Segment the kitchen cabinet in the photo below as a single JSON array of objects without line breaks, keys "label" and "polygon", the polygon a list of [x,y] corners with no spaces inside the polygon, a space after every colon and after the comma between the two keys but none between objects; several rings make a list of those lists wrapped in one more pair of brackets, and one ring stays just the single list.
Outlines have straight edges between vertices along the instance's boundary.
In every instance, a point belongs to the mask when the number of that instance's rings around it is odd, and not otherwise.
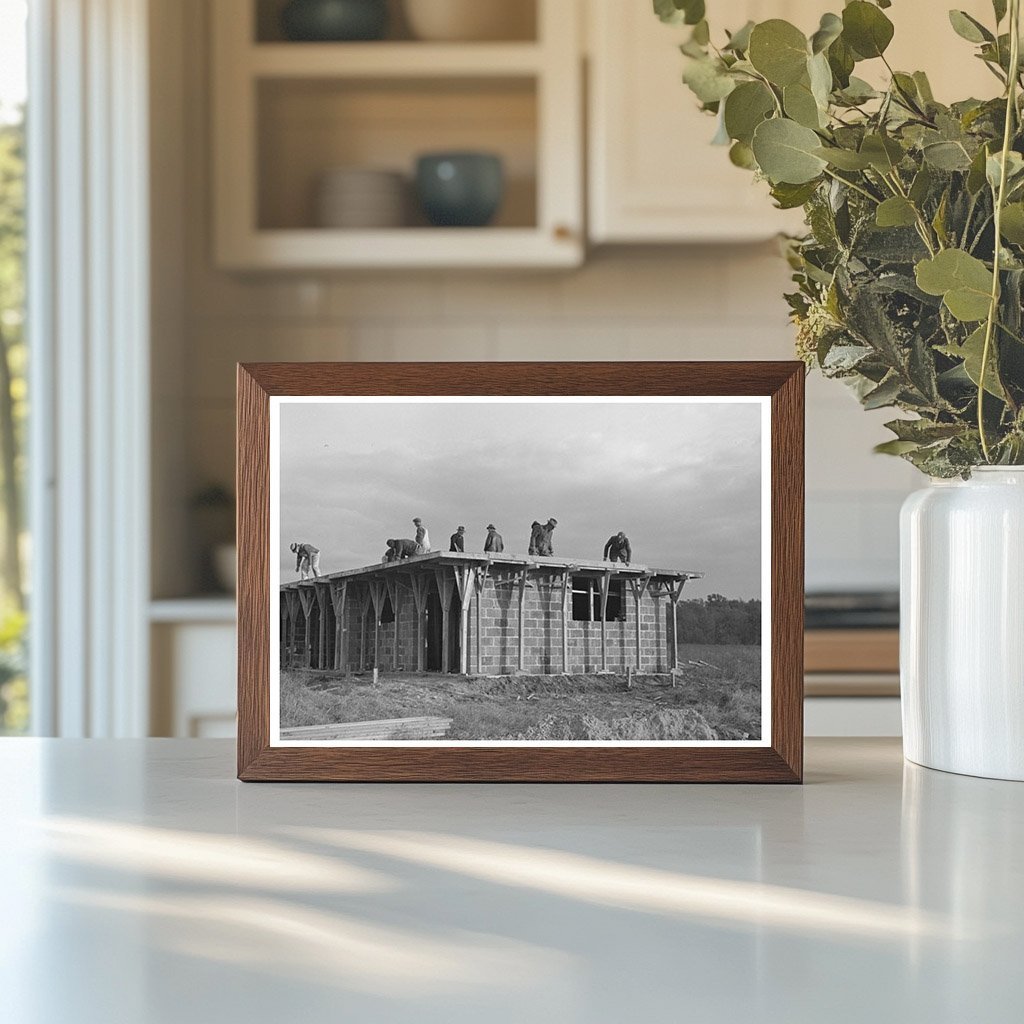
[{"label": "kitchen cabinet", "polygon": [[[716,129],[715,120],[701,113],[681,78],[684,62],[677,48],[690,32],[686,26],[665,26],[654,16],[648,1],[588,0],[588,153],[589,233],[592,243],[691,243],[759,240],[803,227],[800,211],[776,211],[767,195],[767,187],[730,163],[725,148],[709,145]],[[953,34],[945,9],[926,0],[901,0],[886,11],[895,24],[896,34],[888,56],[894,67],[928,71],[936,96],[943,101],[994,94],[999,85],[973,56],[971,45]],[[785,18],[811,34],[824,11],[844,6],[819,0],[709,0],[707,7],[713,35],[719,39],[724,28],[736,29],[750,19]],[[969,0],[960,6],[988,24],[993,19],[989,0]],[[858,75],[877,82],[887,74],[880,61],[859,64]]]},{"label": "kitchen cabinet", "polygon": [[[578,265],[583,257],[582,70],[578,4],[564,0],[517,0],[536,5],[533,38],[483,42],[422,42],[404,35],[373,42],[292,42],[280,37],[274,0],[219,0],[211,6],[213,110],[212,116],[214,248],[217,265],[232,270],[367,267],[534,267]],[[429,226],[410,199],[404,226],[347,228],[321,227],[313,198],[324,175],[340,167],[399,172],[410,182],[418,156],[426,151],[489,151],[502,157],[506,180],[505,197],[493,226],[475,228]]]}]

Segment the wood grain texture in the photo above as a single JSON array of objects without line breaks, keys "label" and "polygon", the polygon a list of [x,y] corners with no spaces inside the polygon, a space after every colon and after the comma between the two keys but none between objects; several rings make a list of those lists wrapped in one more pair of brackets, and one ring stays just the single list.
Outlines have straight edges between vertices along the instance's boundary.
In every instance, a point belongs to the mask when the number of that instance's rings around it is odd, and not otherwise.
[{"label": "wood grain texture", "polygon": [[[519,363],[357,363],[245,364],[238,367],[238,419],[239,669],[238,776],[245,781],[690,782],[798,782],[802,780],[803,618],[803,423],[804,367],[798,362]],[[634,395],[771,396],[773,582],[771,586],[772,729],[770,747],[430,747],[286,748],[270,746],[269,485],[269,396],[274,395]]]}]

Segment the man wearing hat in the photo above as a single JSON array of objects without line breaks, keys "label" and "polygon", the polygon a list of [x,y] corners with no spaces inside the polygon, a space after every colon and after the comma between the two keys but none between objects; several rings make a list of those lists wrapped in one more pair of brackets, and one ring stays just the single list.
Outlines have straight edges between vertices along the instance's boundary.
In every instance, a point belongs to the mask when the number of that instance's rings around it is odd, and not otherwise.
[{"label": "man wearing hat", "polygon": [[450,540],[450,552],[464,552],[464,542],[465,526],[459,526],[456,532],[451,535]]},{"label": "man wearing hat", "polygon": [[631,546],[628,538],[622,530],[608,539],[603,551],[603,561],[622,562],[628,565],[631,560]]},{"label": "man wearing hat", "polygon": [[412,520],[416,528],[416,532],[415,541],[417,554],[429,553],[431,549],[428,531],[420,518],[416,517]]},{"label": "man wearing hat", "polygon": [[537,553],[538,555],[547,556],[553,555],[552,534],[557,522],[555,518],[550,518],[545,525],[540,528],[540,535]]},{"label": "man wearing hat", "polygon": [[493,524],[489,524],[487,528],[488,532],[485,540],[484,549],[484,553],[498,553],[503,552],[503,540]]},{"label": "man wearing hat", "polygon": [[319,577],[320,557],[320,550],[309,543],[303,543],[293,542],[290,546],[292,552],[296,554],[297,559],[295,571],[300,573],[300,579],[305,580],[310,576]]}]

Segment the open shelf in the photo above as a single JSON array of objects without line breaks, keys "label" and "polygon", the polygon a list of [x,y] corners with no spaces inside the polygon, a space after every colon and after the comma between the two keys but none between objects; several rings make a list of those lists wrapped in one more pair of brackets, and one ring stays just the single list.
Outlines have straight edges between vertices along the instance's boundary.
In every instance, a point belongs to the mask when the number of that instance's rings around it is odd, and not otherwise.
[{"label": "open shelf", "polygon": [[[289,0],[244,0],[253,7],[254,20],[250,39],[259,44],[270,44],[283,42],[290,46],[306,47],[315,44],[286,40],[281,26],[281,13]],[[505,31],[500,34],[504,42],[535,41],[538,35],[537,0],[502,0],[502,16],[506,23]],[[375,47],[394,41],[420,42],[415,37],[405,6],[405,0],[388,0],[388,23],[384,40],[363,42],[354,45],[365,47]]]},{"label": "open shelf", "polygon": [[315,216],[315,199],[321,175],[335,167],[362,167],[398,172],[405,177],[408,196],[404,227],[378,229],[388,233],[430,228],[415,198],[414,177],[417,158],[424,153],[457,150],[477,150],[499,154],[505,170],[505,197],[492,225],[460,233],[462,239],[497,229],[537,227],[537,118],[535,79],[495,80],[350,80],[327,80],[273,80],[259,83],[257,104],[258,168],[258,228],[262,230],[325,230]]},{"label": "open shelf", "polygon": [[245,60],[256,78],[288,77],[301,78],[371,77],[398,78],[442,74],[446,77],[466,75],[479,77],[538,74],[542,68],[543,51],[534,43],[452,43],[383,42],[379,43],[314,43],[306,44],[278,43],[249,47]]},{"label": "open shelf", "polygon": [[[367,43],[300,43],[279,41],[277,0],[220,0],[212,9],[215,108],[212,121],[215,189],[214,240],[217,264],[228,269],[323,269],[357,267],[570,267],[583,260],[582,175],[582,85],[576,5],[560,0],[525,0],[536,19],[531,39],[490,43],[427,43],[403,38]],[[430,227],[413,198],[416,160],[421,154],[454,151],[497,153],[504,167],[505,191],[499,212],[487,227],[464,229]],[[321,226],[315,198],[326,173],[351,168],[401,173],[406,179],[410,201],[402,217],[389,208],[379,222],[402,225],[355,230]]]}]

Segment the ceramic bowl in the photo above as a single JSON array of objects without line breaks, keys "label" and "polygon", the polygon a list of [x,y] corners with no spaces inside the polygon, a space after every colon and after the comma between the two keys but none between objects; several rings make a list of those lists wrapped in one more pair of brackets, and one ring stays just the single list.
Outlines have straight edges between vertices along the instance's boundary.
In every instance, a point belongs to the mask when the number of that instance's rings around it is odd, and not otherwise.
[{"label": "ceramic bowl", "polygon": [[281,15],[282,28],[286,38],[293,41],[366,41],[381,39],[386,31],[388,18],[387,0],[290,0],[283,9]]},{"label": "ceramic bowl", "polygon": [[427,219],[435,226],[479,227],[490,223],[500,207],[504,194],[504,174],[502,159],[495,154],[479,152],[426,153],[417,160],[416,183],[417,195]]},{"label": "ceramic bowl", "polygon": [[319,227],[345,229],[397,228],[405,225],[408,202],[408,186],[405,176],[396,172],[369,168],[334,168],[324,173],[319,182],[316,198],[316,222]]}]

